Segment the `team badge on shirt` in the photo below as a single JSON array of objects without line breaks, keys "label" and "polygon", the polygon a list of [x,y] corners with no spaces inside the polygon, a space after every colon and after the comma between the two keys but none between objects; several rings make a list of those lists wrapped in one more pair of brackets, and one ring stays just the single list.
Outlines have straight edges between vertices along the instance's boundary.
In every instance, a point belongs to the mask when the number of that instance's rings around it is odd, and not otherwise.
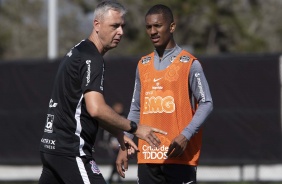
[{"label": "team badge on shirt", "polygon": [[101,174],[101,173],[95,161],[93,160],[92,159],[89,163],[91,164],[91,169],[93,173],[97,174]]},{"label": "team badge on shirt", "polygon": [[190,59],[190,57],[188,56],[181,56],[180,58],[180,62],[187,63]]},{"label": "team badge on shirt", "polygon": [[177,56],[172,56],[170,59],[171,64],[172,63],[176,57]]},{"label": "team badge on shirt", "polygon": [[142,59],[142,64],[146,64],[150,62],[151,58],[150,56],[146,57]]}]

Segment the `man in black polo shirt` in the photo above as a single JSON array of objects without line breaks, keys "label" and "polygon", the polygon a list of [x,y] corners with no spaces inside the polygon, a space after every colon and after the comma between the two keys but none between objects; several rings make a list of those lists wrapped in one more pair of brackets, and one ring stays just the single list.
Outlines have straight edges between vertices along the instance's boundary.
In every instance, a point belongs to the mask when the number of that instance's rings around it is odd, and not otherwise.
[{"label": "man in black polo shirt", "polygon": [[116,2],[106,1],[98,5],[94,13],[93,30],[88,39],[83,40],[72,48],[66,55],[61,62],[56,75],[53,89],[50,100],[44,132],[40,146],[41,158],[43,165],[43,170],[39,182],[41,184],[60,184],[64,183],[69,184],[80,184],[87,183],[104,184],[106,183],[101,173],[92,156],[92,151],[99,125],[117,137],[122,148],[125,149],[125,144],[137,149],[133,141],[125,136],[124,137],[123,130],[134,134],[138,137],[145,140],[152,146],[158,146],[160,141],[153,132],[166,133],[162,131],[148,126],[137,126],[135,122],[130,121],[115,113],[105,102],[103,95],[103,84],[104,64],[103,55],[109,50],[116,47],[120,41],[123,34],[124,18],[126,11],[122,5]]}]

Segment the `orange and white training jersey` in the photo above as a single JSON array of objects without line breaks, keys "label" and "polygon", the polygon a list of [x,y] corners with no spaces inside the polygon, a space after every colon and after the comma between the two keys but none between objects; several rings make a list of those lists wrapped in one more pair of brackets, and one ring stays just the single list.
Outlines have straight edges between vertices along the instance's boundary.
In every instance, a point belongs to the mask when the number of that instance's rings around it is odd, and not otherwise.
[{"label": "orange and white training jersey", "polygon": [[189,73],[192,63],[196,58],[183,49],[178,56],[174,60],[165,70],[156,70],[154,67],[154,52],[146,56],[142,57],[138,64],[141,85],[140,102],[140,124],[143,124],[158,128],[169,133],[166,135],[156,134],[162,142],[160,148],[152,148],[146,141],[139,139],[138,146],[140,151],[138,154],[138,163],[170,163],[192,165],[197,165],[200,153],[202,134],[201,130],[191,138],[187,145],[186,149],[182,156],[177,158],[167,158],[166,154],[169,146],[172,140],[181,133],[184,128],[189,124],[192,119],[194,112],[191,106],[189,94],[189,88],[188,79]]}]

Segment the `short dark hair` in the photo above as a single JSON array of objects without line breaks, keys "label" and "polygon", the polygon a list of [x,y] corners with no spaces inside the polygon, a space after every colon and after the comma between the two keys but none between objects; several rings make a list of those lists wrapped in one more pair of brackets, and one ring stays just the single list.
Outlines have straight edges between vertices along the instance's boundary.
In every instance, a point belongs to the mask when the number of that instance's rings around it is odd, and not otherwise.
[{"label": "short dark hair", "polygon": [[170,8],[162,4],[157,4],[153,6],[148,10],[148,11],[145,16],[146,18],[148,15],[157,14],[162,14],[169,22],[170,20],[170,23],[174,22],[173,14]]}]

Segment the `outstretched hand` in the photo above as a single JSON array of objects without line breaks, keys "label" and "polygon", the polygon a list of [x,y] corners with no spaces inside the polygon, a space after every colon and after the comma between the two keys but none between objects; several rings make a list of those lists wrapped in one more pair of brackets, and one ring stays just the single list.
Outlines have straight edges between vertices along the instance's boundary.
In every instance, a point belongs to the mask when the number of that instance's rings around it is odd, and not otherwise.
[{"label": "outstretched hand", "polygon": [[165,135],[168,133],[163,131],[162,130],[145,125],[140,125],[139,123],[139,125],[136,132],[134,134],[139,138],[144,140],[149,143],[151,147],[159,147],[159,146],[161,142],[157,136],[156,137],[155,133],[160,133]]},{"label": "outstretched hand", "polygon": [[[137,151],[139,151],[133,140],[129,138],[126,136],[123,137],[124,141],[126,142],[125,147],[122,147],[122,144],[116,160],[116,165],[117,171],[120,176],[124,178],[125,176],[125,171],[129,170],[128,169],[128,161],[129,157],[133,155]],[[144,140],[150,144],[150,146],[154,147],[158,147],[159,146],[161,142],[157,136],[156,137],[155,133],[160,133],[165,135],[168,133],[156,128],[155,128],[145,125],[139,125],[135,133],[133,134],[135,135],[139,138]]]}]

